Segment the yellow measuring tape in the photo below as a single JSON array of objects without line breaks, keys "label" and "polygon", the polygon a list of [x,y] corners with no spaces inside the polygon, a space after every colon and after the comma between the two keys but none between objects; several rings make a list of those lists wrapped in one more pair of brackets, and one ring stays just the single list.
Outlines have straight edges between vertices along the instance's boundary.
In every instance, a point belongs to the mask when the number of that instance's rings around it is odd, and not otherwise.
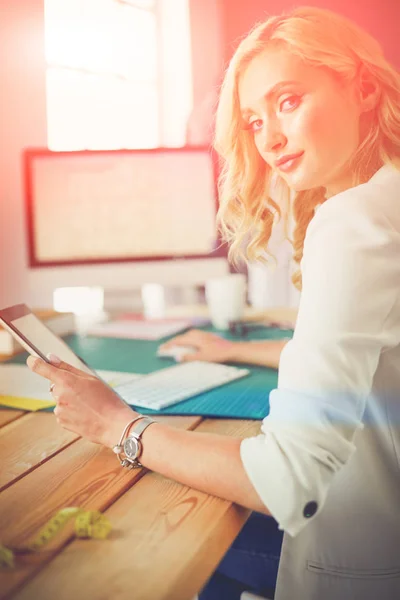
[{"label": "yellow measuring tape", "polygon": [[77,507],[66,507],[55,514],[43,527],[34,541],[25,546],[17,548],[8,548],[0,544],[0,569],[15,567],[15,555],[28,553],[37,551],[49,543],[65,525],[71,518],[75,517],[75,533],[78,538],[84,538],[105,539],[111,530],[111,525],[108,519],[98,511],[90,510],[86,511]]}]

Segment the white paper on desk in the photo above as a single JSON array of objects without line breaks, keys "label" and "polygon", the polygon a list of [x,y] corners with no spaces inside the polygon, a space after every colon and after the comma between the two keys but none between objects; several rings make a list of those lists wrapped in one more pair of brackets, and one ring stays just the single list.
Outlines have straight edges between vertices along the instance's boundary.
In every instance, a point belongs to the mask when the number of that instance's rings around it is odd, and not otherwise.
[{"label": "white paper on desk", "polygon": [[100,337],[110,337],[131,339],[154,340],[158,340],[178,333],[186,329],[191,326],[191,320],[153,321],[127,320],[112,321],[95,325],[87,331],[87,335],[92,335]]},{"label": "white paper on desk", "polygon": [[5,365],[0,365],[0,396],[9,396],[23,398],[29,398],[37,400],[42,400],[48,402],[52,400],[49,390],[49,381],[34,373],[25,365],[13,364],[7,364]]},{"label": "white paper on desk", "polygon": [[118,385],[129,382],[130,380],[135,379],[142,376],[142,375],[131,373],[122,372],[114,371],[100,370],[96,370],[97,375],[106,382],[112,387],[116,387]]},{"label": "white paper on desk", "polygon": [[[7,364],[5,365],[0,365],[0,396],[8,396],[20,398],[30,398],[36,400],[41,400],[47,402],[54,400],[49,391],[49,381],[31,371],[27,366],[18,364]],[[102,370],[95,372],[112,387],[128,381],[139,376],[138,374]]]}]

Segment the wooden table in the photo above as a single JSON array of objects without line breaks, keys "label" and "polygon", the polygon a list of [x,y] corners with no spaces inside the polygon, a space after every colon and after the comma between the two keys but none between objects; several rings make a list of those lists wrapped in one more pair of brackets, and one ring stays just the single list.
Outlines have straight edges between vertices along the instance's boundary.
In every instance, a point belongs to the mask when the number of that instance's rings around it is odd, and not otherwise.
[{"label": "wooden table", "polygon": [[[108,517],[113,529],[107,540],[80,540],[73,537],[73,524],[68,524],[49,545],[37,553],[18,556],[16,568],[0,571],[0,598],[26,600],[191,600],[207,580],[247,519],[249,511],[231,503],[191,489],[144,469],[129,471],[121,468],[112,451],[86,441],[59,427],[52,413],[26,413],[14,410],[0,410],[0,542],[6,546],[18,546],[32,540],[46,522],[60,509],[69,506],[100,510]],[[163,416],[157,418],[176,427],[245,437],[255,435],[259,430],[260,422]]]}]

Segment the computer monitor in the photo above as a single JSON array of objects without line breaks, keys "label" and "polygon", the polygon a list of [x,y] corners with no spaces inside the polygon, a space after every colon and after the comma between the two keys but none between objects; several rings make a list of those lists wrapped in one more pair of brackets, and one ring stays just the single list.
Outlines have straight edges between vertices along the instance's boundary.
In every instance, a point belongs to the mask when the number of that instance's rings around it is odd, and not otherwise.
[{"label": "computer monitor", "polygon": [[226,273],[228,269],[225,249],[218,239],[215,223],[217,199],[213,156],[208,148],[185,147],[135,150],[53,152],[46,149],[29,149],[24,152],[25,198],[29,272],[31,296],[37,305],[43,305],[36,296],[47,297],[58,287],[88,285],[101,286],[106,289],[127,290],[139,287],[145,283],[154,282],[172,285],[200,285],[208,278]]}]

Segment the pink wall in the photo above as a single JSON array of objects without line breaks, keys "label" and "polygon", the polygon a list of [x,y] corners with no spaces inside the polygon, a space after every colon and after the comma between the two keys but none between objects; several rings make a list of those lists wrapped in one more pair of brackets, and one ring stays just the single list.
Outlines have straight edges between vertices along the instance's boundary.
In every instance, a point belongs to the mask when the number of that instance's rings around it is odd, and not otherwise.
[{"label": "pink wall", "polygon": [[400,69],[400,49],[399,38],[400,0],[306,0],[302,2],[295,2],[288,0],[271,1],[263,0],[221,0],[225,33],[225,60],[228,61],[240,38],[257,22],[262,20],[269,14],[279,14],[296,6],[316,6],[329,9],[340,13],[350,18],[376,37],[382,45],[387,58]]},{"label": "pink wall", "polygon": [[190,14],[193,94],[193,110],[187,125],[187,143],[192,144],[206,145],[211,143],[213,118],[218,97],[218,92],[225,61],[225,42],[223,18],[224,0],[189,0]]},{"label": "pink wall", "polygon": [[1,105],[0,118],[0,307],[19,302],[29,302],[23,206],[22,201],[21,152],[25,146],[41,146],[46,144],[45,89],[45,73],[43,27],[43,0],[18,0],[18,2],[0,2],[0,101]]}]

